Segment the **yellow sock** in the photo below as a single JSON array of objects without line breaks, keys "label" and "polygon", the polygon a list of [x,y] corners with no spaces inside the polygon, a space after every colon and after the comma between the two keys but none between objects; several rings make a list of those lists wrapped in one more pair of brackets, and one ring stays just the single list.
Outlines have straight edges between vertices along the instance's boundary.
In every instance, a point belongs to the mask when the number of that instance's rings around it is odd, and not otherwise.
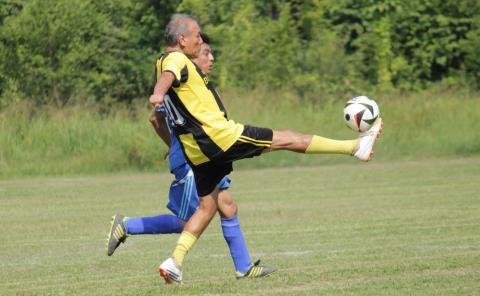
[{"label": "yellow sock", "polygon": [[197,239],[194,235],[186,231],[183,231],[178,239],[176,247],[172,255],[178,265],[181,267],[183,263],[185,257],[188,252],[193,246],[195,243]]},{"label": "yellow sock", "polygon": [[334,140],[314,135],[310,143],[305,152],[307,154],[335,153],[336,154],[346,154],[351,155],[353,152],[359,140]]}]

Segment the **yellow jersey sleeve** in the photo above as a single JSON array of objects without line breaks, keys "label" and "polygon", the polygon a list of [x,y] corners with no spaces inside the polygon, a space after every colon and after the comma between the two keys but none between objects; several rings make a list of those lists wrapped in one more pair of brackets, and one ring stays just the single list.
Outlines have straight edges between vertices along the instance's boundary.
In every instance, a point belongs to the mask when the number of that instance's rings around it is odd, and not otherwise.
[{"label": "yellow jersey sleeve", "polygon": [[158,80],[162,72],[168,71],[174,74],[175,78],[174,86],[177,86],[181,82],[185,82],[188,77],[187,65],[188,59],[183,53],[177,52],[172,52],[157,61],[157,80]]}]

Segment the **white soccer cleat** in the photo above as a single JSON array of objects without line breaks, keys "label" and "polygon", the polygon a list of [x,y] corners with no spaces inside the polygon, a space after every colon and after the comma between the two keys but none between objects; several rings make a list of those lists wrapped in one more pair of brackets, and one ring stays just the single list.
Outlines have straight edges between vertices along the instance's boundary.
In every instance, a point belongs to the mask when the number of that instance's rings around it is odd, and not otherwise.
[{"label": "white soccer cleat", "polygon": [[173,258],[169,258],[166,260],[160,265],[159,270],[160,275],[162,276],[167,284],[175,283],[180,284],[182,281],[182,273],[180,268],[177,264],[175,260]]},{"label": "white soccer cleat", "polygon": [[363,161],[369,161],[373,154],[373,150],[374,144],[376,140],[380,135],[382,131],[383,123],[382,118],[378,118],[369,130],[360,133],[358,138],[358,142],[357,146],[353,155],[354,156]]}]

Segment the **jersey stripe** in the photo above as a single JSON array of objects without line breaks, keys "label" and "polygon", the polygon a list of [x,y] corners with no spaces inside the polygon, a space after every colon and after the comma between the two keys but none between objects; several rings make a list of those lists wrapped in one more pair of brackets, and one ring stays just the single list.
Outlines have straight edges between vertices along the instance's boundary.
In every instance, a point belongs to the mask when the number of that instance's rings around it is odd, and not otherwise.
[{"label": "jersey stripe", "polygon": [[242,138],[248,141],[256,142],[260,144],[270,144],[273,142],[270,140],[262,140],[254,139],[243,135],[239,137]]},{"label": "jersey stripe", "polygon": [[242,137],[241,137],[237,140],[239,141],[250,144],[260,147],[269,147],[271,146],[271,142],[270,144],[268,143],[257,143],[257,142],[246,139],[245,139]]}]

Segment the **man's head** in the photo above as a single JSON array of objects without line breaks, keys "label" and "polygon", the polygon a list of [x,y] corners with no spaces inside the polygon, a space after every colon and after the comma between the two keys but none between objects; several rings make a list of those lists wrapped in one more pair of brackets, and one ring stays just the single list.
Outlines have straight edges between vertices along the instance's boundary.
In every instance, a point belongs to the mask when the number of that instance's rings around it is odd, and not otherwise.
[{"label": "man's head", "polygon": [[185,14],[174,14],[171,19],[167,25],[165,32],[165,37],[166,45],[170,48],[174,49],[179,50],[189,57],[193,58],[197,57],[200,51],[200,46],[203,42],[200,33],[200,27],[197,22],[192,16]]},{"label": "man's head", "polygon": [[214,58],[211,49],[210,44],[210,40],[207,34],[203,33],[200,33],[203,43],[200,47],[200,52],[198,56],[192,60],[202,71],[205,75],[209,75],[211,71],[212,71]]}]

